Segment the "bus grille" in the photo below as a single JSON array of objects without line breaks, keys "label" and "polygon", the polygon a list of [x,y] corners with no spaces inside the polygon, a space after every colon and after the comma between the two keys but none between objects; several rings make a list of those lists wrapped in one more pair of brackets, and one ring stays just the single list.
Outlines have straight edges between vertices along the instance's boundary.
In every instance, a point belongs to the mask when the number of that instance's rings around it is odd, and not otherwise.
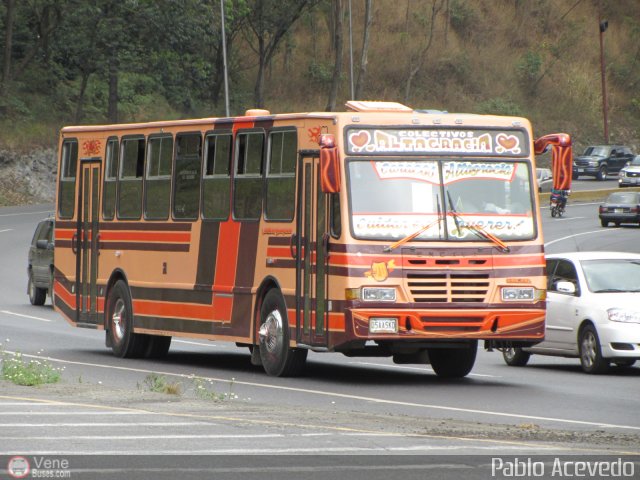
[{"label": "bus grille", "polygon": [[482,303],[486,301],[487,296],[490,285],[489,274],[476,273],[428,272],[413,272],[409,271],[406,275],[407,285],[413,298],[413,302],[433,302],[448,303],[455,302]]}]

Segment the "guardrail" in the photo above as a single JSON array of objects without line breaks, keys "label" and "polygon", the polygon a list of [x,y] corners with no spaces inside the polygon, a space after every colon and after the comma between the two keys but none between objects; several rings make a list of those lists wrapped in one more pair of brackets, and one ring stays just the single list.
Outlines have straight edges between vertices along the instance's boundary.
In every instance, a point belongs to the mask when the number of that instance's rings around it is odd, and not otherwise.
[{"label": "guardrail", "polygon": [[[623,191],[633,191],[640,192],[640,187],[629,187],[621,188],[617,187],[612,189],[593,190],[575,191],[571,191],[569,198],[569,202],[578,201],[602,201],[611,193]],[[539,193],[541,203],[543,204],[549,201],[550,193]]]}]

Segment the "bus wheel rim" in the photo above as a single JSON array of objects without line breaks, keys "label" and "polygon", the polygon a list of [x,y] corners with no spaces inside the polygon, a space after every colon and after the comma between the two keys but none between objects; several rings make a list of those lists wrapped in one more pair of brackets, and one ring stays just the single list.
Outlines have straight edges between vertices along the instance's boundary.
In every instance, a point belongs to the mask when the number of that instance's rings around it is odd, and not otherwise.
[{"label": "bus wheel rim", "polygon": [[123,299],[118,299],[114,307],[112,316],[111,321],[113,334],[116,341],[120,342],[124,338],[126,328],[125,323],[126,319],[125,306]]},{"label": "bus wheel rim", "polygon": [[283,340],[283,322],[281,314],[278,310],[270,312],[261,327],[259,332],[261,344],[266,348],[267,352],[275,355],[281,348]]}]

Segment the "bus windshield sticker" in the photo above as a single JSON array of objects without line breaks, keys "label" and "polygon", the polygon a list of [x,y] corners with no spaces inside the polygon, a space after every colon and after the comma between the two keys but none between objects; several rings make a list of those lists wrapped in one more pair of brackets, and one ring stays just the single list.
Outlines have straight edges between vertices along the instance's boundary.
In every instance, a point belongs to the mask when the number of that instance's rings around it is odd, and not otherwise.
[{"label": "bus windshield sticker", "polygon": [[351,129],[347,133],[347,143],[348,153],[355,154],[409,153],[424,154],[458,154],[463,155],[472,154],[508,156],[520,156],[527,153],[525,137],[523,132],[517,130],[506,131],[436,129]]},{"label": "bus windshield sticker", "polygon": [[456,181],[468,179],[483,179],[500,180],[510,182],[512,181],[515,173],[515,163],[479,162],[458,162],[447,162],[443,163],[443,175],[444,183],[448,184]]},{"label": "bus windshield sticker", "polygon": [[413,161],[405,161],[379,162],[373,161],[371,162],[380,180],[397,179],[410,179],[439,184],[439,176],[438,167],[435,162]]}]

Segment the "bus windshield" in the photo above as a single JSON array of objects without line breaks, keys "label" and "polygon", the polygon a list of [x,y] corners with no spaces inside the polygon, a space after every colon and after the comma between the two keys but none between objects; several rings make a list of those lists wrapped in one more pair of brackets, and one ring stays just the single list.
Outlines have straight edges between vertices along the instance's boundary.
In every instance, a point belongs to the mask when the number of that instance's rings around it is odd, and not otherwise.
[{"label": "bus windshield", "polygon": [[[481,229],[500,240],[530,240],[536,235],[533,213],[533,203],[529,163],[521,161],[500,161],[445,158],[434,160],[399,159],[395,160],[367,159],[350,160],[347,165],[351,228],[355,239],[397,240],[420,231],[413,240],[472,241],[488,241],[477,234]],[[423,228],[436,221],[432,227]]]}]

